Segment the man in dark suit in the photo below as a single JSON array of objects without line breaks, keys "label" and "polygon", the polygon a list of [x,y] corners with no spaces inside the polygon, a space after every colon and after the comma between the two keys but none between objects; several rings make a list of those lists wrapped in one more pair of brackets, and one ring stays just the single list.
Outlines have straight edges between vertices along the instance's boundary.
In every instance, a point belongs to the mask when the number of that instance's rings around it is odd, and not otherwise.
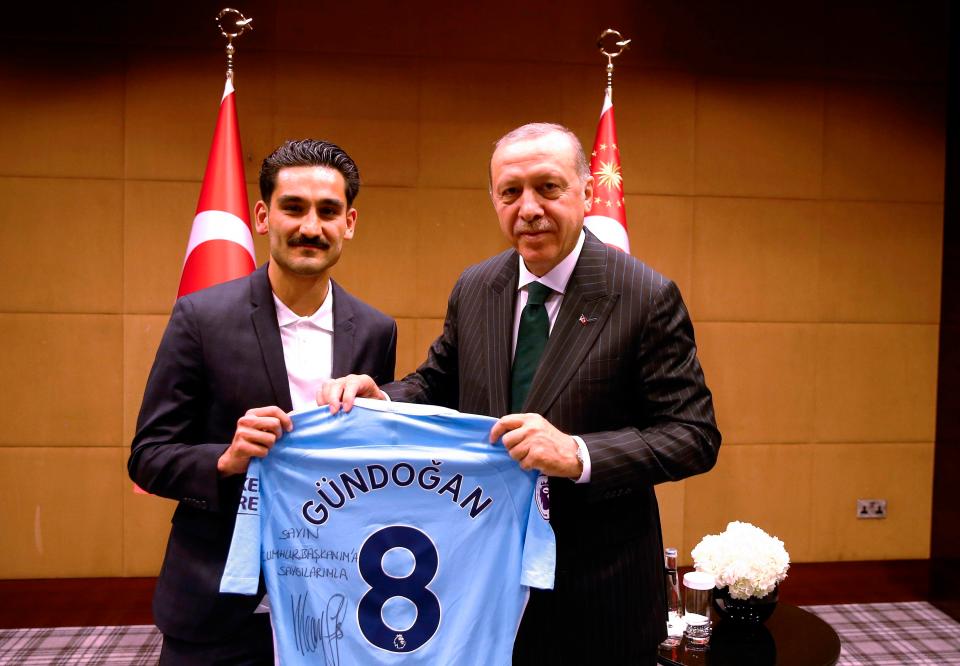
[{"label": "man in dark suit", "polygon": [[251,597],[218,593],[249,459],[266,455],[282,431],[293,428],[288,410],[316,404],[316,393],[324,380],[351,372],[363,372],[382,382],[393,381],[397,327],[393,320],[347,293],[328,276],[340,256],[343,242],[353,237],[358,214],[352,204],[360,186],[356,165],[342,149],[328,142],[308,140],[286,143],[264,160],[260,176],[261,200],[255,205],[256,232],[270,237],[270,260],[251,275],[187,295],[177,301],[160,345],[146,387],[128,465],[131,478],[149,492],[178,501],[153,603],[156,622],[164,635],[160,664],[274,664],[268,613],[254,613],[262,596]]},{"label": "man in dark suit", "polygon": [[[491,442],[500,438],[521,467],[549,474],[550,518],[559,548],[554,591],[533,591],[515,643],[515,664],[654,664],[657,645],[665,635],[664,565],[658,508],[653,485],[707,471],[714,465],[720,443],[711,400],[697,357],[692,326],[676,285],[636,259],[603,244],[582,226],[585,213],[590,209],[593,183],[580,143],[570,130],[556,125],[532,124],[514,130],[498,142],[490,163],[491,196],[502,230],[515,248],[465,270],[450,295],[443,333],[432,345],[426,361],[404,380],[381,387],[391,399],[438,404],[469,412],[501,417],[491,432]],[[381,391],[371,377],[349,376],[326,384],[321,399],[334,410],[351,408],[355,396],[377,397]]]}]

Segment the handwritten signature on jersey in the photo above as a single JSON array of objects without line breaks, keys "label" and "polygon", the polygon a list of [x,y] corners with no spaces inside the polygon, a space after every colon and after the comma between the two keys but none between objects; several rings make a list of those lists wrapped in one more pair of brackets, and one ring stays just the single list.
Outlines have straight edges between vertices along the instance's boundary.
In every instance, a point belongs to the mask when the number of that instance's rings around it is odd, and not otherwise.
[{"label": "handwritten signature on jersey", "polygon": [[323,658],[322,665],[327,666],[340,666],[339,646],[339,640],[343,638],[343,630],[342,626],[347,610],[347,602],[343,594],[333,594],[327,602],[325,610],[317,617],[307,613],[308,594],[305,593],[290,597],[293,614],[294,635],[297,650],[303,655],[310,653],[320,653]]}]

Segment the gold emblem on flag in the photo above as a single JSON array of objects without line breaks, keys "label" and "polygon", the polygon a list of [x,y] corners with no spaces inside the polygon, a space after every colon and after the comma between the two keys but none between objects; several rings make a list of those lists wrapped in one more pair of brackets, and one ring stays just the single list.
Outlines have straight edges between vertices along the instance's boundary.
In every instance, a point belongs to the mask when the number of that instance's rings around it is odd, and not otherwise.
[{"label": "gold emblem on flag", "polygon": [[601,161],[599,170],[593,173],[597,180],[599,187],[622,189],[622,178],[620,166],[612,161],[608,162]]}]

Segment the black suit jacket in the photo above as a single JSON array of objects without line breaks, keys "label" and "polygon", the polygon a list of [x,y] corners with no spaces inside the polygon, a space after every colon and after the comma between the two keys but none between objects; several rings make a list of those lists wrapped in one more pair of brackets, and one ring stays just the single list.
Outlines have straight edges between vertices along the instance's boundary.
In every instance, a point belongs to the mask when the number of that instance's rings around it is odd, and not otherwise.
[{"label": "black suit jacket", "polygon": [[[184,296],[177,301],[161,342],[146,387],[128,465],[131,478],[149,492],[178,501],[153,603],[156,622],[163,633],[186,641],[205,642],[229,635],[255,609],[260,597],[220,594],[218,590],[232,535],[243,475],[219,479],[216,462],[231,442],[239,418],[250,408],[275,405],[288,412],[292,406],[275,306],[265,264],[251,275]],[[334,304],[332,377],[365,372],[383,382],[393,381],[397,327],[394,320],[356,299],[332,281]]]},{"label": "black suit jacket", "polygon": [[[551,522],[557,538],[558,556],[555,592],[529,607],[517,643],[529,626],[539,625],[545,644],[537,649],[547,663],[560,663],[547,654],[569,658],[581,644],[590,660],[606,656],[614,663],[640,652],[650,655],[665,634],[664,568],[658,508],[653,486],[709,470],[715,462],[720,442],[711,401],[697,357],[692,326],[676,285],[634,258],[604,245],[588,232],[523,410],[541,414],[562,431],[583,437],[592,462],[591,482],[578,485],[567,479],[550,478]],[[511,250],[466,269],[451,292],[443,332],[418,370],[384,389],[393,399],[440,404],[464,411],[499,417],[509,412],[512,327],[518,280],[518,254]]]}]

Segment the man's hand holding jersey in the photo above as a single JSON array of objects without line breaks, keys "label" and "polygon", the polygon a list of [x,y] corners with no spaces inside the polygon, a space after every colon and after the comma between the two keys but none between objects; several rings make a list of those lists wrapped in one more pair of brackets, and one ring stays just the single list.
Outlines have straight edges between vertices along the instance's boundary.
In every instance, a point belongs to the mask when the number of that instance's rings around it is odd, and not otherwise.
[{"label": "man's hand holding jersey", "polygon": [[373,378],[367,375],[356,375],[352,374],[344,377],[326,381],[317,393],[317,402],[318,406],[329,405],[331,413],[336,414],[341,408],[348,413],[352,408],[357,397],[384,400],[389,399],[379,388]]},{"label": "man's hand holding jersey", "polygon": [[507,414],[498,420],[491,430],[490,441],[494,442],[501,438],[512,458],[517,461],[524,470],[535,469],[549,476],[579,479],[583,469],[581,461],[577,457],[578,445],[574,438],[559,430],[540,414],[534,413]]},{"label": "man's hand holding jersey", "polygon": [[[491,430],[490,441],[494,442],[501,438],[510,455],[526,470],[535,469],[550,476],[578,479],[584,468],[577,456],[578,444],[571,436],[560,431],[539,414],[524,414],[510,414],[500,418]],[[317,396],[318,405],[329,405],[331,413],[336,413],[341,409],[350,412],[357,397],[385,400],[387,396],[379,388],[374,380],[368,375],[348,375],[344,377],[325,382]]]},{"label": "man's hand holding jersey", "polygon": [[217,464],[218,473],[223,477],[246,473],[252,457],[264,458],[284,431],[291,432],[293,425],[290,416],[277,406],[270,406],[250,409],[238,420],[236,430],[229,446],[220,457]]}]

